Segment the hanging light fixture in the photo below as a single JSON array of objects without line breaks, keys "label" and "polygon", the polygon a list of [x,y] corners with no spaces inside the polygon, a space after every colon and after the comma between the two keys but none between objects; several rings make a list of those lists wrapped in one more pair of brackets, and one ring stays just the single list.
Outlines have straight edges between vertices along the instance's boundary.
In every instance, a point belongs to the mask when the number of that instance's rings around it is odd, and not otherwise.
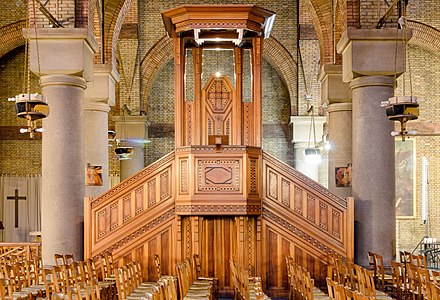
[{"label": "hanging light fixture", "polygon": [[[18,117],[23,118],[27,120],[27,128],[20,128],[20,133],[30,133],[30,138],[34,138],[36,132],[43,132],[43,128],[37,127],[36,121],[40,119],[45,118],[49,115],[49,107],[47,103],[47,99],[38,93],[30,93],[30,79],[29,56],[29,42],[30,38],[29,35],[30,31],[29,16],[27,18],[27,35],[25,43],[25,57],[24,74],[23,87],[26,91],[23,93],[15,96],[8,99],[8,101],[15,101],[15,111]],[[40,70],[39,49],[38,44],[37,27],[34,16],[35,41],[37,61],[38,63],[38,73],[41,74]],[[33,5],[33,11],[35,17],[36,15],[35,1],[32,1]]]},{"label": "hanging light fixture", "polygon": [[[304,154],[306,158],[306,162],[312,164],[316,164],[320,163],[322,159],[321,155],[321,151],[319,147],[318,146],[316,139],[316,132],[314,116],[314,106],[310,104],[309,110],[308,108],[307,113],[311,115],[311,118],[309,134],[308,145],[306,149],[305,147]],[[311,136],[313,130],[313,145],[311,145]]]},{"label": "hanging light fixture", "polygon": [[131,160],[134,153],[134,148],[128,145],[127,144],[127,140],[125,134],[125,128],[126,126],[125,121],[125,117],[126,113],[130,114],[131,110],[129,109],[127,104],[122,105],[123,121],[124,124],[123,129],[123,139],[116,139],[117,148],[116,146],[115,151],[118,160]]},{"label": "hanging light fixture", "polygon": [[[413,96],[412,89],[412,78],[407,46],[408,41],[407,24],[406,16],[402,15],[398,21],[398,27],[402,28],[404,36],[403,44],[405,57],[408,62],[408,72],[410,87],[410,96],[405,96],[405,95],[390,97],[388,101],[384,101],[381,105],[385,107],[387,118],[392,121],[396,121],[400,122],[400,131],[395,131],[391,132],[391,136],[401,136],[403,141],[405,141],[405,137],[409,135],[415,135],[416,132],[407,130],[406,122],[418,119],[419,113],[419,106],[417,97]],[[397,38],[396,36],[395,67],[397,69],[397,52],[398,45]],[[403,78],[403,94],[405,94],[405,78]],[[397,71],[395,71],[395,77],[394,81],[396,82]]]}]

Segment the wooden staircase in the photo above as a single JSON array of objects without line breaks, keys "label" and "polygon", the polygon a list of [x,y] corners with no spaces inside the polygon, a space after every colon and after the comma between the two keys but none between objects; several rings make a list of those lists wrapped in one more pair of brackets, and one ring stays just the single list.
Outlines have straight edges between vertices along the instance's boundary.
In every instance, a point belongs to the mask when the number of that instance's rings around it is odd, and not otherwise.
[{"label": "wooden staircase", "polygon": [[[115,262],[122,264],[129,260],[140,259],[146,281],[157,281],[153,258],[154,254],[160,255],[162,274],[175,274],[176,264],[194,253],[200,254],[203,275],[219,277],[221,296],[230,296],[233,291],[229,260],[234,258],[241,266],[247,266],[251,274],[262,277],[263,286],[268,294],[274,297],[287,296],[287,273],[284,256],[290,255],[300,264],[306,267],[315,279],[315,285],[325,285],[327,258],[329,254],[337,254],[353,260],[353,240],[354,210],[353,199],[342,199],[331,193],[327,189],[270,155],[255,148],[250,149],[227,146],[220,152],[213,146],[201,146],[196,149],[177,149],[121,183],[96,199],[86,198],[84,211],[85,221],[85,258],[96,257],[107,251],[112,252]],[[189,210],[182,209],[182,203],[188,204]],[[188,190],[186,197],[182,196],[182,190]],[[214,167],[206,162],[214,163],[219,166]],[[233,192],[228,184],[235,186]]]}]

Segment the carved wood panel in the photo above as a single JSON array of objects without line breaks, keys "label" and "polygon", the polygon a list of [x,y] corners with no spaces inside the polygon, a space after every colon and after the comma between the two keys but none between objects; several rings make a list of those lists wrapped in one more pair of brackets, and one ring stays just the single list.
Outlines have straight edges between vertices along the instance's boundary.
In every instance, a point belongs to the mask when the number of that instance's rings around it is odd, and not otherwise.
[{"label": "carved wood panel", "polygon": [[241,172],[241,164],[239,159],[232,159],[230,160],[224,159],[209,160],[197,159],[197,192],[212,192],[216,193],[223,192],[239,192],[241,188],[240,176]]}]

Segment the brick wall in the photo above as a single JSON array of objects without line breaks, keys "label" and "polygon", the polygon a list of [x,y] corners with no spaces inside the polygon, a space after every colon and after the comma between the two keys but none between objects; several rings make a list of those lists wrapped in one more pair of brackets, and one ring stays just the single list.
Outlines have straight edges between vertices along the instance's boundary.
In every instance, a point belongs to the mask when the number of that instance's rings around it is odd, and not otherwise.
[{"label": "brick wall", "polygon": [[[440,202],[436,200],[440,197],[440,171],[438,165],[440,158],[440,153],[438,150],[440,146],[440,137],[414,137],[416,146],[415,199],[415,218],[398,219],[397,224],[397,248],[404,251],[412,251],[425,234],[425,227],[422,223],[421,216],[421,157],[427,157],[428,161],[429,195],[429,204],[430,218],[429,235],[440,239]],[[411,65],[411,73],[407,72],[398,79],[398,87],[396,91],[396,95],[410,95],[410,73],[412,78],[413,95],[418,97],[424,101],[419,101],[420,107],[420,115],[416,125],[413,127],[426,132],[440,131],[439,125],[440,119],[440,82],[438,74],[440,74],[440,56],[439,56],[415,46],[409,46],[409,61]],[[405,85],[405,92],[402,90]]]}]

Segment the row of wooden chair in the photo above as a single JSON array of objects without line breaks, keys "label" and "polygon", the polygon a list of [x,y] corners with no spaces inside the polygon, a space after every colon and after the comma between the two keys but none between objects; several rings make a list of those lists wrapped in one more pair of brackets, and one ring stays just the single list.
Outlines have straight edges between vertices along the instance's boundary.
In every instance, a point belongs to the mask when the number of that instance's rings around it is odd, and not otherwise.
[{"label": "row of wooden chair", "polygon": [[328,296],[321,290],[314,286],[314,281],[311,277],[310,273],[303,267],[295,263],[293,258],[287,255],[286,260],[288,274],[289,294],[289,300],[292,299],[310,300],[317,299],[328,299]]},{"label": "row of wooden chair", "polygon": [[368,252],[368,258],[370,271],[373,273],[373,277],[376,285],[380,290],[384,291],[388,290],[391,286],[392,280],[392,278],[390,274],[385,273],[385,268],[383,258],[383,256],[377,253],[372,252]]},{"label": "row of wooden chair", "polygon": [[[328,278],[332,281],[337,282],[338,284],[351,291],[359,293],[361,295],[369,297],[374,297],[382,299],[393,299],[384,292],[376,289],[376,285],[373,273],[366,269],[349,261],[346,261],[339,258],[335,258],[332,264],[328,264]],[[329,281],[326,282],[329,284]]]},{"label": "row of wooden chair", "polygon": [[399,254],[400,262],[405,265],[408,264],[416,265],[416,266],[427,269],[428,265],[426,256],[422,254],[418,255],[412,254],[411,252],[405,251],[400,251]]},{"label": "row of wooden chair", "polygon": [[243,300],[257,299],[256,300],[270,299],[263,291],[261,277],[255,277],[249,276],[249,270],[239,265],[232,260],[230,260],[230,267],[231,269],[234,288],[234,299]]},{"label": "row of wooden chair", "polygon": [[342,285],[335,281],[334,281],[327,277],[327,283],[329,295],[328,299],[333,300],[331,299],[340,300],[372,300],[377,298],[373,296],[366,296],[356,291],[351,290],[349,287],[345,286]]},{"label": "row of wooden chair", "polygon": [[200,299],[208,299],[210,300],[214,298],[214,280],[201,280],[194,276],[195,272],[193,268],[193,264],[188,257],[186,260],[176,265],[179,287],[180,299],[191,299],[195,298]]},{"label": "row of wooden chair", "polygon": [[409,263],[404,264],[399,262],[391,261],[392,289],[394,296],[399,299],[408,299],[429,300],[440,299],[440,271],[426,269],[423,267],[419,267],[413,264]]},{"label": "row of wooden chair", "polygon": [[152,298],[153,288],[158,284],[155,282],[142,282],[142,272],[140,262],[136,261],[137,262],[131,262],[121,267],[114,270],[114,276],[116,284],[118,297],[119,300],[132,299]]}]

